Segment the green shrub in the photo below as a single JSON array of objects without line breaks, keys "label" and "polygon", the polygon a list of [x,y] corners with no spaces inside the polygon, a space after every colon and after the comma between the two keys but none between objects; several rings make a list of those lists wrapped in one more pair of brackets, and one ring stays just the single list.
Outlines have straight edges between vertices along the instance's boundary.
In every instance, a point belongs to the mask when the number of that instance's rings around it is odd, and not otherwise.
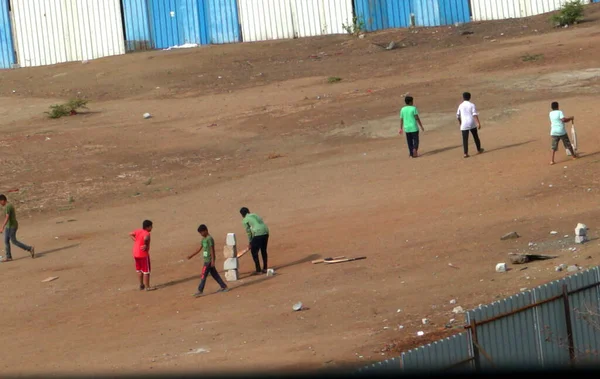
[{"label": "green shrub", "polygon": [[352,35],[357,36],[363,32],[364,32],[365,28],[365,23],[363,19],[356,16],[354,16],[352,20],[352,24],[348,25],[347,26],[344,22],[342,25],[343,29],[349,34]]},{"label": "green shrub", "polygon": [[327,79],[328,83],[336,83],[341,81],[342,79],[339,77],[330,77]]},{"label": "green shrub", "polygon": [[579,0],[573,0],[566,3],[559,9],[558,13],[553,14],[551,17],[551,22],[556,26],[562,26],[576,24],[582,20],[584,15],[584,4]]},{"label": "green shrub", "polygon": [[49,117],[54,119],[59,118],[65,116],[73,115],[77,114],[77,110],[82,108],[87,109],[88,100],[80,99],[70,99],[68,103],[62,104],[56,104],[50,106],[50,112],[46,112],[49,116]]}]

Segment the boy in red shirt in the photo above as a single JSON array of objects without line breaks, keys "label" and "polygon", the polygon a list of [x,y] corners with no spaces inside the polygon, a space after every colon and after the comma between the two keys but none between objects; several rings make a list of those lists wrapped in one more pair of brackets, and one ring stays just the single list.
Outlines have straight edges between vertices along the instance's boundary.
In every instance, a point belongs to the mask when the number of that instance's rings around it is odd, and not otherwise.
[{"label": "boy in red shirt", "polygon": [[149,252],[150,246],[150,234],[152,230],[153,224],[150,220],[143,221],[142,229],[135,230],[129,234],[134,243],[133,250],[133,255],[135,262],[136,271],[138,275],[140,286],[140,290],[144,290],[149,291],[157,289],[149,286],[151,268]]}]

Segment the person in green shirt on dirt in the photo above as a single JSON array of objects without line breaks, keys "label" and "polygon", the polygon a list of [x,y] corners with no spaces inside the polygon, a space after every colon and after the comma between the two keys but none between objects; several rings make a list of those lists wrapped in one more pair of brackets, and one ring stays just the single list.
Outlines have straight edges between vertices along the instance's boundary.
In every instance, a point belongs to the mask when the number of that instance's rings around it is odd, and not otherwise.
[{"label": "person in green shirt on dirt", "polygon": [[[250,212],[248,208],[244,207],[239,210],[243,218],[243,224],[246,230],[248,236],[249,242],[248,248],[251,252],[255,264],[256,272],[252,275],[255,275],[267,272],[268,266],[268,259],[267,248],[269,236],[269,230],[267,226],[263,221],[261,217]],[[260,249],[263,262],[263,268],[261,271],[261,268],[258,254]]]},{"label": "person in green shirt on dirt", "polygon": [[221,288],[218,292],[228,292],[229,289],[220,276],[215,266],[216,261],[216,257],[213,237],[209,233],[207,226],[202,223],[198,228],[198,232],[203,238],[201,242],[201,247],[193,253],[187,257],[188,260],[193,258],[196,255],[202,251],[203,253],[203,262],[204,262],[201,274],[201,279],[197,291],[193,296],[195,297],[199,297],[203,296],[206,280],[209,274],[212,276]]},{"label": "person in green shirt on dirt", "polygon": [[29,246],[17,240],[16,234],[18,229],[18,222],[16,216],[16,212],[13,204],[8,203],[6,195],[0,194],[0,205],[4,207],[5,217],[0,233],[4,232],[5,256],[0,262],[7,262],[12,261],[11,246],[11,242],[18,247],[29,252],[33,259],[35,256],[35,250],[33,246]]},{"label": "person in green shirt on dirt", "polygon": [[417,122],[423,132],[425,131],[419,117],[418,109],[413,104],[414,99],[410,96],[405,96],[405,102],[406,106],[403,107],[400,112],[400,127],[399,134],[406,133],[406,138],[409,151],[409,155],[412,159],[418,157],[419,139],[419,129],[417,126]]}]

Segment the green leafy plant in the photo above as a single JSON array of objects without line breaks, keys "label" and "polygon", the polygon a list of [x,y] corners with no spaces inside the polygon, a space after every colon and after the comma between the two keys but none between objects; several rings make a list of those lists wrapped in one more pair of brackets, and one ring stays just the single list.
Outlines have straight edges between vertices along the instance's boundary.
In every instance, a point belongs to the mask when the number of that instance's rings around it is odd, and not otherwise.
[{"label": "green leafy plant", "polygon": [[342,25],[343,29],[349,34],[352,35],[357,36],[363,32],[365,31],[365,24],[364,20],[360,17],[356,16],[354,16],[352,20],[352,23],[348,25],[344,23]]},{"label": "green leafy plant", "polygon": [[339,77],[330,77],[327,79],[328,83],[336,83],[341,81],[343,80]]},{"label": "green leafy plant", "polygon": [[87,106],[88,100],[80,99],[70,99],[67,103],[63,104],[56,104],[50,106],[50,112],[45,112],[51,118],[55,119],[60,118],[64,116],[68,116],[77,114],[79,109],[83,108],[88,110]]},{"label": "green leafy plant", "polygon": [[569,25],[576,24],[582,20],[584,15],[584,4],[579,0],[573,0],[566,3],[559,9],[558,13],[553,14],[550,19],[552,23],[556,26],[564,26]]}]

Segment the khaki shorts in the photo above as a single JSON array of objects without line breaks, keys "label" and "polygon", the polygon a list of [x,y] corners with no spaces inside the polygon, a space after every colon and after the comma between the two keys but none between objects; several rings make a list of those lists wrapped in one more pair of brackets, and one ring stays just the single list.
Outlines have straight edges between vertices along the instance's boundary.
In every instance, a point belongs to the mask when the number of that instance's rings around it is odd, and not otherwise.
[{"label": "khaki shorts", "polygon": [[561,139],[566,150],[573,148],[572,147],[568,134],[563,134],[565,135],[557,136],[551,136],[552,138],[552,150],[557,152],[559,141],[561,141]]}]

